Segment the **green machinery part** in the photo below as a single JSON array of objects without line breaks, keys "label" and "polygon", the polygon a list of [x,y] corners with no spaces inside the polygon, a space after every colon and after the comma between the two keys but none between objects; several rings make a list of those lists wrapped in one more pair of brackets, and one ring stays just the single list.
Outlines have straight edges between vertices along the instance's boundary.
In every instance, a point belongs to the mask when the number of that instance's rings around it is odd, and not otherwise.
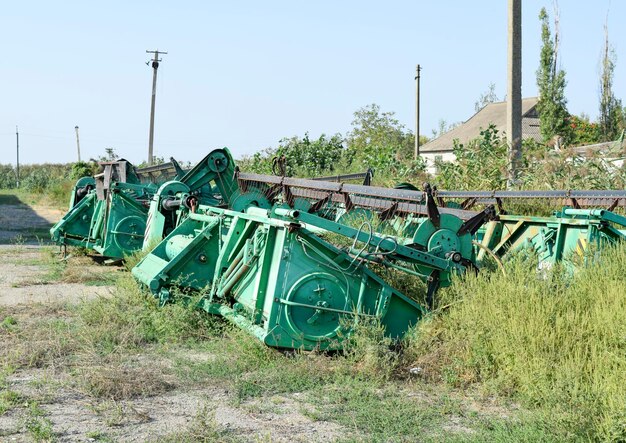
[{"label": "green machinery part", "polygon": [[107,257],[120,258],[142,247],[149,202],[161,182],[179,176],[183,172],[174,159],[169,163],[141,169],[137,169],[124,159],[118,161],[101,163],[104,172],[93,177],[82,177],[76,184],[72,192],[69,210],[59,222],[52,227],[50,231],[52,240],[61,245],[79,246],[94,250]]},{"label": "green machinery part", "polygon": [[[451,214],[431,214],[434,218],[416,219],[412,236],[407,238],[378,233],[367,220],[356,227],[343,223],[341,217],[336,221],[316,212],[314,205],[304,205],[305,210],[299,210],[296,198],[289,206],[288,197],[265,191],[240,191],[236,200],[246,202],[235,210],[201,204],[184,217],[175,229],[133,268],[132,274],[163,302],[171,300],[176,292],[202,294],[199,306],[211,313],[226,317],[270,346],[282,348],[311,349],[341,349],[360,318],[375,318],[383,324],[388,335],[397,339],[422,317],[426,309],[383,280],[367,263],[373,263],[417,276],[427,283],[431,297],[440,286],[448,286],[452,273],[461,273],[473,265],[472,234],[486,219],[464,221]],[[351,248],[340,248],[328,240],[334,236],[353,244]]]},{"label": "green machinery part", "polygon": [[50,231],[52,239],[55,243],[77,246],[83,246],[84,239],[89,238],[90,222],[93,216],[96,204],[95,181],[94,177],[82,177],[76,183],[72,191],[70,199],[69,209],[62,219],[53,226]]},{"label": "green machinery part", "polygon": [[[234,179],[235,166],[230,152],[226,148],[213,150],[189,171],[183,171],[173,159],[171,163],[136,170],[132,165],[124,160],[103,163],[105,171],[95,178],[89,178],[93,186],[86,184],[80,179],[75,188],[83,189],[91,186],[86,196],[75,205],[78,190],[74,192],[70,210],[51,230],[52,239],[60,244],[86,247],[108,257],[121,258],[143,247],[148,247],[159,241],[179,223],[178,217],[200,203],[216,205],[227,204],[236,187]],[[178,211],[182,207],[187,211]]]},{"label": "green machinery part", "polygon": [[[352,229],[316,216],[278,208],[273,211],[252,206],[243,212],[201,205],[196,213],[192,213],[161,243],[132,270],[134,276],[165,302],[175,287],[206,292],[199,305],[208,312],[226,317],[270,346],[282,348],[313,349],[340,349],[360,318],[378,318],[392,337],[399,337],[426,312],[422,307],[386,283],[366,266],[307,229],[315,224],[320,228],[375,244],[383,251],[394,255],[404,253],[427,256],[421,252],[399,245],[395,241]],[[448,267],[450,262],[428,256],[442,267]]]},{"label": "green machinery part", "polygon": [[[94,178],[86,177],[78,181],[73,191],[69,211],[51,230],[52,240],[59,244],[86,247],[109,257],[120,258],[142,247],[148,249],[170,232],[190,210],[201,204],[244,208],[255,203],[248,201],[250,193],[243,195],[239,192],[235,178],[235,163],[228,149],[214,149],[189,171],[183,171],[175,160],[166,164],[143,168],[138,170],[124,160],[101,163],[105,171]],[[364,174],[353,174],[347,177],[351,179],[364,177],[368,183],[373,172],[369,171]],[[261,195],[256,203],[266,206]]]},{"label": "green machinery part", "polygon": [[227,148],[212,151],[181,178],[163,183],[151,199],[143,244],[144,249],[149,249],[159,242],[177,226],[187,214],[201,204],[217,206],[229,205],[237,187],[234,179],[235,171],[235,163],[230,152]]},{"label": "green machinery part", "polygon": [[498,220],[489,222],[477,232],[476,240],[480,246],[477,256],[479,263],[485,259],[486,254],[492,254],[499,258],[505,258],[521,251],[533,251],[537,255],[539,269],[550,268],[554,263],[562,261],[572,269],[592,258],[604,247],[626,239],[626,217],[601,209],[581,209],[565,208],[551,217],[536,217],[505,215],[500,215]]}]

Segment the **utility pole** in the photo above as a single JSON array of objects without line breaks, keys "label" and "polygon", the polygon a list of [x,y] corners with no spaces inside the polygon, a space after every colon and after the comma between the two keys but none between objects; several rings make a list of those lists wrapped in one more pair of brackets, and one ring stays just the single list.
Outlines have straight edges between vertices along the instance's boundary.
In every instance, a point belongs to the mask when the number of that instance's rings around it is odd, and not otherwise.
[{"label": "utility pole", "polygon": [[[156,92],[157,72],[161,59],[159,59],[159,54],[167,54],[167,51],[158,51],[160,50],[152,51],[146,50],[146,53],[150,53],[154,54],[153,58],[151,61],[151,66],[153,69],[153,79],[152,90],[151,105],[150,124],[149,143],[148,164],[150,167],[153,163],[153,152],[154,130],[155,102],[156,96]],[[146,64],[150,64],[150,61],[146,63]]]},{"label": "utility pole", "polygon": [[521,75],[521,51],[522,39],[521,19],[522,11],[521,6],[522,0],[508,0],[508,62],[507,67],[508,79],[507,102],[507,122],[508,160],[509,170],[507,186],[510,190],[518,183],[521,164],[522,130],[521,87],[522,80]]},{"label": "utility pole", "polygon": [[18,127],[16,124],[16,150],[17,154],[16,167],[16,187],[19,188],[20,186],[19,162],[19,134]]},{"label": "utility pole", "polygon": [[417,160],[420,155],[419,149],[420,145],[419,137],[420,129],[420,76],[421,66],[418,64],[416,68],[416,74],[415,78],[416,82],[416,121],[415,142],[415,146],[414,159]]},{"label": "utility pole", "polygon": [[80,146],[79,139],[79,126],[75,126],[76,137],[77,149],[78,158],[78,162],[81,162]]}]

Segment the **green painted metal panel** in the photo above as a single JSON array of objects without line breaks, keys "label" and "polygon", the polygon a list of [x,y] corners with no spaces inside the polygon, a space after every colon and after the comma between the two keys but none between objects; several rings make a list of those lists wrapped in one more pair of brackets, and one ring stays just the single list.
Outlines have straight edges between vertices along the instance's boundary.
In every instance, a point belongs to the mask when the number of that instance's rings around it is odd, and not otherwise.
[{"label": "green painted metal panel", "polygon": [[478,254],[479,261],[483,260],[488,250],[502,259],[522,251],[532,251],[537,254],[540,269],[548,268],[562,261],[573,270],[607,246],[626,239],[626,234],[619,229],[626,227],[626,218],[606,210],[594,209],[574,209],[566,208],[551,217],[534,217],[507,215],[500,215],[499,220],[488,223],[476,236],[483,248]]}]

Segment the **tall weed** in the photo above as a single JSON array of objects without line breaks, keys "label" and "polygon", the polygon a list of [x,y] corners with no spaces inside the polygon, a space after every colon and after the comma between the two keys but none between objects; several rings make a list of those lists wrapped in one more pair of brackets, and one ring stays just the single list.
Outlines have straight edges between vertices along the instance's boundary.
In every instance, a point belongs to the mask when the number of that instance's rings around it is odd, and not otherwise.
[{"label": "tall weed", "polygon": [[531,405],[563,412],[578,435],[587,435],[598,439],[619,441],[626,439],[626,327],[626,245],[605,250],[600,260],[571,277],[563,269],[555,269],[549,275],[539,278],[531,261],[520,259],[507,263],[507,276],[497,273],[474,276],[470,275],[456,282],[445,294],[451,306],[448,310],[421,324],[412,336],[409,355],[413,354],[413,364],[422,367],[427,377],[443,380],[457,387],[479,382],[488,389],[504,395],[511,395]]}]

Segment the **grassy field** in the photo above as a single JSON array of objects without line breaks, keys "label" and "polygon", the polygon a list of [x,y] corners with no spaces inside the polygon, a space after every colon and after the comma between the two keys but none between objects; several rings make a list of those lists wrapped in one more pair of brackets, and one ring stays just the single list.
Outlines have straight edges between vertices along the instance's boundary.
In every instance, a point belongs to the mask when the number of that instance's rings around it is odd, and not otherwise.
[{"label": "grassy field", "polygon": [[[118,406],[125,401],[138,398],[152,398],[173,390],[193,390],[208,386],[217,386],[227,390],[226,402],[236,410],[272,413],[287,420],[296,412],[314,423],[332,423],[336,432],[319,441],[486,441],[506,441],[513,436],[535,441],[552,439],[523,408],[475,389],[465,390],[439,381],[434,382],[410,375],[407,354],[391,351],[379,328],[367,324],[354,338],[355,346],[349,353],[340,355],[305,353],[285,354],[263,347],[252,338],[219,319],[180,305],[171,305],[161,308],[137,286],[128,273],[118,272],[112,294],[74,303],[4,307],[0,309],[0,326],[4,339],[1,344],[0,415],[19,411],[22,427],[34,441],[54,441],[60,435],[46,411],[64,389],[80,393],[103,418],[103,426],[92,433],[98,441],[116,441],[119,436],[115,429],[134,413]],[[166,441],[252,441],[289,441],[267,430],[252,437],[217,425],[210,410],[216,406],[208,401],[187,428],[158,437]],[[49,268],[47,284],[81,280],[68,271],[77,263],[62,264],[42,258],[41,264]],[[12,381],[18,374],[34,370],[47,374],[33,380],[37,391],[28,393],[14,387]],[[84,281],[91,282],[94,277],[85,273]]]},{"label": "grassy field", "polygon": [[[125,271],[106,276],[113,289],[108,295],[75,302],[0,308],[0,330],[3,336],[0,352],[0,415],[19,411],[22,425],[34,441],[55,441],[59,432],[47,416],[47,406],[60,388],[79,392],[103,418],[103,426],[92,433],[97,441],[117,441],[116,429],[134,413],[118,405],[129,399],[154,398],[171,391],[192,390],[210,386],[226,389],[225,400],[233,409],[261,414],[272,413],[287,420],[294,411],[315,423],[332,423],[336,432],[323,441],[529,441],[621,441],[624,437],[626,387],[622,384],[626,366],[625,346],[626,282],[626,247],[607,252],[601,261],[571,278],[557,271],[546,279],[537,278],[533,264],[523,260],[507,263],[507,277],[494,273],[460,280],[442,295],[448,308],[418,326],[400,348],[390,347],[377,325],[364,325],[353,338],[354,346],[347,354],[281,353],[261,346],[252,338],[219,319],[177,304],[159,308]],[[196,418],[184,429],[158,437],[165,441],[282,441],[280,432],[250,435],[220,425],[214,418],[215,404],[209,401],[198,410]],[[100,281],[91,273],[77,276],[74,270],[83,258],[78,257],[67,263],[50,260],[50,251],[39,262],[48,269],[46,284]],[[38,393],[24,394],[9,382],[18,373],[36,369],[48,374],[34,380]]]}]

